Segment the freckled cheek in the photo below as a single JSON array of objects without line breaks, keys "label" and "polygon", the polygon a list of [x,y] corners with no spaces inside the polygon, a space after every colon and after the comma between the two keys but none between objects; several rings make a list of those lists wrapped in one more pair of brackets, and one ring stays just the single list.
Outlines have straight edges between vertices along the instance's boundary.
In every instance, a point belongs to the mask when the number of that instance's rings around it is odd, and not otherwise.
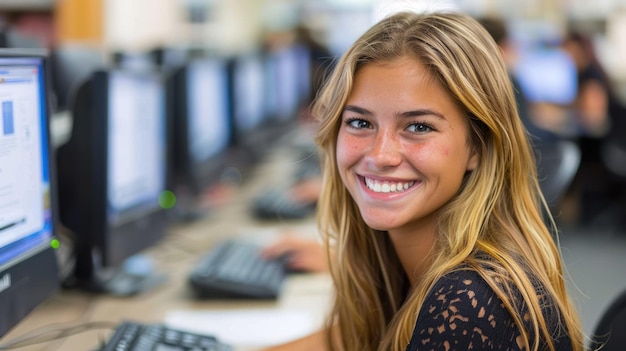
[{"label": "freckled cheek", "polygon": [[446,151],[439,146],[435,144],[431,143],[418,143],[414,144],[408,144],[405,148],[407,156],[414,161],[419,163],[432,162],[431,160],[435,159],[436,160],[441,158],[447,156]]},{"label": "freckled cheek", "polygon": [[405,148],[407,157],[412,160],[412,162],[418,163],[424,165],[430,165],[439,164],[448,160],[448,162],[457,155],[457,151],[447,143],[426,142],[424,143],[419,143],[406,145]]},{"label": "freckled cheek", "polygon": [[336,150],[337,161],[340,168],[343,167],[349,166],[356,162],[361,158],[365,149],[365,142],[361,139],[352,137],[349,135],[340,133],[337,142],[337,152]]}]

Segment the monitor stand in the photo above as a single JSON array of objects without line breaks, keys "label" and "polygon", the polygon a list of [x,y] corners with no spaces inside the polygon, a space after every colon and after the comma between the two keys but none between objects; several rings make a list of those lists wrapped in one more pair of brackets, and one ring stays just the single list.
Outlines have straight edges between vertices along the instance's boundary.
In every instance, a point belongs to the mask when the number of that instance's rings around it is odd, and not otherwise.
[{"label": "monitor stand", "polygon": [[188,223],[197,221],[205,219],[209,217],[209,213],[208,209],[201,208],[193,201],[186,201],[186,204],[177,204],[176,209],[170,212],[170,214],[173,218],[171,219],[175,222],[182,223]]},{"label": "monitor stand", "polygon": [[176,201],[175,205],[168,213],[174,222],[183,223],[195,222],[209,217],[209,209],[200,206],[200,202],[201,198],[198,194],[191,192],[191,190],[185,187],[181,187],[176,190]]},{"label": "monitor stand", "polygon": [[101,292],[113,296],[132,296],[144,293],[154,289],[163,284],[167,279],[166,275],[154,272],[147,274],[138,274],[126,271],[122,269],[117,269],[100,276],[96,282],[94,287]]},{"label": "monitor stand", "polygon": [[114,267],[101,267],[93,272],[92,276],[88,279],[76,279],[70,284],[66,284],[66,287],[76,288],[91,292],[114,296],[125,297],[139,295],[150,291],[162,285],[167,281],[167,276],[164,274],[155,270],[148,258],[138,255],[129,258],[122,265]]},{"label": "monitor stand", "polygon": [[177,189],[177,195],[176,204],[169,213],[175,222],[191,222],[210,218],[215,210],[230,202],[235,195],[234,190],[241,184],[241,174],[239,170],[233,167],[227,167],[222,173],[220,179],[206,186],[202,189],[194,192],[187,188],[183,187]]}]

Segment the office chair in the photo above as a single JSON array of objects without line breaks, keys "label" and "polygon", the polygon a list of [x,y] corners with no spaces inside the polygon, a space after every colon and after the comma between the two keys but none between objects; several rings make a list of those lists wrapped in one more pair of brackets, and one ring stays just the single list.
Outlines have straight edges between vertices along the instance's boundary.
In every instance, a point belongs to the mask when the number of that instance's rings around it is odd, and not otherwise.
[{"label": "office chair", "polygon": [[571,183],[579,168],[581,159],[581,151],[577,144],[572,141],[560,139],[558,140],[536,143],[537,169],[540,186],[544,196],[551,210],[555,208]]},{"label": "office chair", "polygon": [[624,350],[626,343],[626,288],[616,297],[604,312],[595,328],[589,348],[590,351],[598,350],[607,351],[620,351]]}]

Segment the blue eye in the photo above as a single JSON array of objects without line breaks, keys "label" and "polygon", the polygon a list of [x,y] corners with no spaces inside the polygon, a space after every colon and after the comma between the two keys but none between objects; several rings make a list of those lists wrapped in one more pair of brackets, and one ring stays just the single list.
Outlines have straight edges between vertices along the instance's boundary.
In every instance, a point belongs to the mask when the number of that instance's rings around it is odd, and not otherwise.
[{"label": "blue eye", "polygon": [[410,125],[409,126],[407,129],[412,132],[419,133],[426,133],[432,131],[433,129],[431,126],[425,123],[414,123]]},{"label": "blue eye", "polygon": [[370,127],[370,123],[368,121],[361,119],[351,119],[346,121],[346,124],[351,127],[357,129],[361,129],[368,128]]}]

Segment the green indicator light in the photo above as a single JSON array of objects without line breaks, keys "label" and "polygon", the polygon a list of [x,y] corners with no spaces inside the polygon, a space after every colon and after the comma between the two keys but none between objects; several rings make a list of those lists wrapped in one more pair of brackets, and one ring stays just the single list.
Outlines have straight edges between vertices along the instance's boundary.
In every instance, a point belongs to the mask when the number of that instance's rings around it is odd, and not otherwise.
[{"label": "green indicator light", "polygon": [[55,239],[52,239],[50,243],[50,246],[54,249],[58,249],[60,247],[60,243],[59,240]]},{"label": "green indicator light", "polygon": [[159,203],[162,208],[167,209],[173,208],[176,202],[176,197],[174,193],[172,191],[166,190],[161,193],[159,197]]}]

